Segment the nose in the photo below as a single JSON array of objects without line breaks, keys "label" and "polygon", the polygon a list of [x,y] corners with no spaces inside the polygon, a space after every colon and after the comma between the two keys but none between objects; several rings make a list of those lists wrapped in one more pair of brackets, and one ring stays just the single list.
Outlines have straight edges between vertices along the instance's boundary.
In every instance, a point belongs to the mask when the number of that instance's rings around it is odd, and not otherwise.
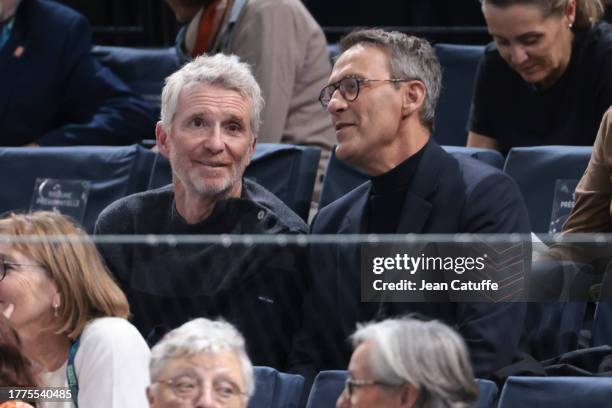
[{"label": "nose", "polygon": [[221,124],[217,123],[212,129],[204,138],[203,144],[208,151],[213,154],[217,154],[222,152],[224,150],[225,146],[221,125]]},{"label": "nose", "polygon": [[195,402],[193,406],[195,408],[221,408],[221,405],[215,401],[214,395],[213,391],[211,387],[204,387],[200,395]]},{"label": "nose", "polygon": [[514,45],[510,47],[510,56],[511,62],[515,65],[520,65],[525,62],[528,58],[528,54],[527,53],[523,47],[519,45]]},{"label": "nose", "polygon": [[338,399],[336,403],[336,408],[346,408],[350,407],[350,400],[346,391],[347,390],[343,390]]},{"label": "nose", "polygon": [[339,90],[337,88],[332,95],[329,103],[327,107],[327,111],[331,114],[344,111],[347,107],[347,102],[342,96]]}]

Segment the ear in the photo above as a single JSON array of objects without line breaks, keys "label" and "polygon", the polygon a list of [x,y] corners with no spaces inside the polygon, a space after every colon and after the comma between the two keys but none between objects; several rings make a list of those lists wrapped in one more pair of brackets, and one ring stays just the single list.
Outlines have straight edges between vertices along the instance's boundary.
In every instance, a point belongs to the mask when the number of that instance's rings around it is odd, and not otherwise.
[{"label": "ear", "polygon": [[54,293],[52,300],[52,305],[56,305],[60,306],[62,305],[61,298],[60,294],[57,292]]},{"label": "ear", "polygon": [[249,157],[248,156],[247,166],[249,165],[252,159],[256,146],[258,138],[258,136],[257,135],[253,135],[252,140],[250,143],[249,149],[247,153]]},{"label": "ear", "polygon": [[146,396],[150,407],[154,407],[155,401],[155,393],[150,385],[146,387]]},{"label": "ear", "polygon": [[424,102],[426,93],[425,87],[422,82],[417,80],[413,80],[406,83],[402,86],[403,90],[402,97],[402,112],[403,118],[419,110],[422,106]]},{"label": "ear", "polygon": [[400,397],[400,401],[401,407],[410,408],[416,405],[419,397],[419,391],[415,387],[410,384],[404,384],[400,390],[401,394]]},{"label": "ear", "polygon": [[566,5],[565,9],[564,14],[567,20],[568,26],[571,28],[575,20],[576,14],[576,0],[569,0]]},{"label": "ear", "polygon": [[159,151],[164,157],[169,158],[168,141],[168,135],[162,122],[158,121],[156,125],[155,131],[156,137],[156,145]]}]

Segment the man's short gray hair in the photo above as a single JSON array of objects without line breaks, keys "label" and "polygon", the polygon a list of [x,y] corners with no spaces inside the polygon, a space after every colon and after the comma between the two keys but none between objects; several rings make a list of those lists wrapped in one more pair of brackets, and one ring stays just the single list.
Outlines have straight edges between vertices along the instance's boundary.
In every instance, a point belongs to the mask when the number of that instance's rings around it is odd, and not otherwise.
[{"label": "man's short gray hair", "polygon": [[234,55],[217,54],[213,56],[202,55],[196,58],[168,77],[166,79],[161,98],[161,120],[166,131],[169,132],[174,118],[176,114],[179,95],[183,88],[193,84],[202,84],[216,86],[235,91],[249,99],[251,110],[251,128],[254,136],[258,135],[261,122],[261,115],[264,103],[260,87],[254,77],[248,64],[240,61],[238,57]]},{"label": "man's short gray hair", "polygon": [[372,46],[381,49],[389,55],[389,69],[391,77],[400,79],[415,78],[423,83],[426,91],[425,100],[420,113],[421,122],[432,131],[434,126],[435,111],[441,88],[442,70],[434,50],[427,40],[394,31],[390,32],[379,29],[368,29],[354,31],[342,39],[340,45],[342,53],[356,45]]},{"label": "man's short gray hair", "polygon": [[252,397],[254,390],[253,366],[246,352],[244,338],[234,326],[222,320],[215,321],[204,318],[198,318],[188,322],[166,334],[151,350],[150,371],[151,384],[157,381],[169,361],[175,358],[191,357],[206,352],[216,353],[220,351],[231,351],[238,357],[241,363],[246,389],[247,398]]},{"label": "man's short gray hair", "polygon": [[371,343],[370,364],[375,380],[391,385],[411,384],[418,390],[420,395],[415,406],[419,408],[447,407],[452,408],[471,407],[478,395],[478,388],[473,377],[473,372],[469,361],[467,349],[463,340],[453,329],[438,321],[421,321],[411,317],[385,320],[381,322],[358,325],[357,331],[351,337],[354,347],[366,342]]}]

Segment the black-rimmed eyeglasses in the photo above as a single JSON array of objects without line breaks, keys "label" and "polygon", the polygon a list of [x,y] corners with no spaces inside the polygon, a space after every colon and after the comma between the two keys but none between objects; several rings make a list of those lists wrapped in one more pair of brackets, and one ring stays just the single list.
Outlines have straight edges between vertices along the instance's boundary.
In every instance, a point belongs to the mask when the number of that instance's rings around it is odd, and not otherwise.
[{"label": "black-rimmed eyeglasses", "polygon": [[412,79],[370,79],[354,77],[345,77],[338,81],[328,85],[321,90],[319,100],[322,106],[326,109],[329,104],[335,91],[338,90],[344,99],[349,102],[356,100],[359,95],[360,86],[372,82],[378,82],[399,83],[414,80]]},{"label": "black-rimmed eyeglasses", "polygon": [[9,261],[5,259],[0,259],[0,281],[2,281],[5,277],[8,270],[16,269],[14,268],[16,267],[29,266],[41,267],[43,266],[39,264],[23,263],[18,263]]},{"label": "black-rimmed eyeglasses", "polygon": [[355,391],[355,389],[368,386],[378,386],[389,387],[393,388],[398,386],[396,385],[388,384],[380,381],[374,380],[367,380],[347,378],[345,381],[345,388],[344,388],[347,393],[348,397],[351,398]]}]

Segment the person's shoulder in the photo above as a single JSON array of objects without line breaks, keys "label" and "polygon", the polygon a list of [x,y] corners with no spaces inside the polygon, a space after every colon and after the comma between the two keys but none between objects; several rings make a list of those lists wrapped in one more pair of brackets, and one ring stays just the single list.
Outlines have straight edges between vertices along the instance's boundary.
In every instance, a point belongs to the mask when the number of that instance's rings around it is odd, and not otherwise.
[{"label": "person's shoulder", "polygon": [[102,317],[94,319],[87,323],[81,334],[80,339],[81,345],[87,345],[91,344],[106,348],[107,347],[127,347],[148,348],[144,339],[135,326],[125,319],[117,317]]},{"label": "person's shoulder", "polygon": [[499,169],[481,161],[466,155],[452,155],[459,165],[459,172],[466,187],[466,191],[468,194],[484,182],[492,183],[499,182],[512,182],[512,178]]},{"label": "person's shoulder", "polygon": [[333,233],[338,231],[341,222],[344,218],[351,210],[355,206],[358,201],[368,195],[371,188],[371,182],[368,180],[324,207],[319,209],[315,218],[313,221],[311,229],[313,233]]},{"label": "person's shoulder", "polygon": [[[32,4],[32,9],[36,14],[44,17],[46,21],[60,22],[64,24],[79,20],[86,20],[85,17],[75,10],[58,2],[49,0],[35,0]],[[63,27],[65,30],[66,26]]]},{"label": "person's shoulder", "polygon": [[275,195],[265,188],[252,180],[245,178],[243,187],[245,188],[246,197],[257,205],[263,208],[279,222],[284,229],[293,232],[307,232],[307,224],[297,214]]},{"label": "person's shoulder", "polygon": [[98,223],[116,222],[120,220],[129,219],[133,217],[137,217],[142,214],[148,214],[152,212],[158,214],[166,209],[171,205],[173,198],[173,193],[172,184],[155,189],[137,193],[124,197],[110,204],[102,211],[98,217]]}]

